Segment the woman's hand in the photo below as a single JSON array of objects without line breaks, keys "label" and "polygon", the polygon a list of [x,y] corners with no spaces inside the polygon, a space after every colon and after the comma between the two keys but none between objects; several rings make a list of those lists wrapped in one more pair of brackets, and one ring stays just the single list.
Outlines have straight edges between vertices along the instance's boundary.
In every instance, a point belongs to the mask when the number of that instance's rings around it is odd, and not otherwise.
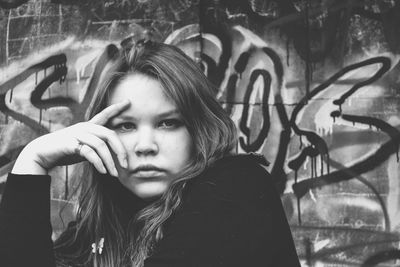
[{"label": "woman's hand", "polygon": [[101,173],[107,173],[107,171],[112,175],[117,177],[118,175],[114,160],[114,155],[123,168],[128,168],[127,153],[120,140],[113,130],[108,129],[104,126],[110,119],[118,114],[128,107],[130,103],[129,100],[109,106],[87,122],[78,123],[71,126],[42,136],[29,143],[22,151],[15,162],[12,173],[17,174],[46,174],[52,168],[56,166],[74,164],[86,160],[93,164],[96,169]]}]

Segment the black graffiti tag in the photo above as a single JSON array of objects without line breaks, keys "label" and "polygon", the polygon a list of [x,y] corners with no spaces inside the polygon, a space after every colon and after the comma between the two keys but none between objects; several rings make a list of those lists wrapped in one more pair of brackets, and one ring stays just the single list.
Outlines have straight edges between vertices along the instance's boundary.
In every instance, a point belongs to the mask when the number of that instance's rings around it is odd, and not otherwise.
[{"label": "black graffiti tag", "polygon": [[[371,170],[386,160],[394,153],[397,153],[397,149],[399,145],[400,132],[395,128],[382,120],[370,117],[342,114],[341,107],[344,101],[359,89],[374,82],[383,76],[390,68],[390,59],[383,57],[375,57],[346,67],[332,76],[323,83],[310,92],[311,98],[327,88],[338,79],[347,73],[358,68],[375,64],[381,64],[379,70],[371,77],[356,84],[343,94],[340,98],[333,101],[334,104],[338,106],[338,110],[332,112],[331,116],[334,118],[339,116],[344,120],[356,123],[360,123],[373,126],[387,133],[392,139],[376,150],[375,154],[361,161],[355,163],[351,166],[345,169],[337,171],[302,181],[293,185],[293,189],[296,195],[300,198],[306,194],[310,189],[355,178],[353,174],[361,174]],[[326,145],[322,138],[318,137],[312,132],[299,129],[295,122],[298,114],[305,105],[307,99],[303,98],[299,104],[295,108],[292,114],[291,121],[292,128],[296,134],[305,136],[311,144],[310,154],[316,149],[319,154],[324,152]],[[300,164],[293,164],[298,158],[288,164],[296,172]],[[308,154],[312,157],[314,155]]]},{"label": "black graffiti tag", "polygon": [[[66,78],[68,71],[66,66],[67,60],[65,54],[53,55],[41,62],[33,65],[4,83],[0,85],[0,111],[3,113],[28,126],[40,135],[48,133],[49,129],[44,126],[38,121],[31,118],[26,114],[10,109],[7,105],[7,101],[10,101],[12,97],[12,90],[27,79],[38,72],[46,70],[46,76],[40,81],[36,81],[36,85],[31,92],[30,102],[40,110],[48,108],[64,106],[69,108],[73,117],[71,123],[75,123],[84,120],[84,114],[92,99],[96,89],[99,85],[100,79],[100,75],[104,70],[107,64],[118,52],[118,48],[114,45],[108,45],[104,51],[100,56],[95,67],[88,86],[82,101],[79,103],[67,96],[63,97],[58,96],[47,99],[42,99],[43,95],[53,83],[58,82],[62,83]],[[26,144],[20,144],[22,145],[0,156],[0,174],[8,173],[19,152]],[[11,89],[10,99],[6,98],[6,94]],[[48,71],[53,68],[52,72]]]}]

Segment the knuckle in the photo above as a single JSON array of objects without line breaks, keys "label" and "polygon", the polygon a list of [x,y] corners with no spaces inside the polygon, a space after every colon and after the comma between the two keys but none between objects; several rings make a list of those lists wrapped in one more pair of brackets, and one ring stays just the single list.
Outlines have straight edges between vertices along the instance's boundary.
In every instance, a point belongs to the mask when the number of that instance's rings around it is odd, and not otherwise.
[{"label": "knuckle", "polygon": [[104,149],[108,148],[105,142],[101,141],[98,141],[96,144],[96,148],[103,150]]},{"label": "knuckle", "polygon": [[92,159],[94,158],[96,153],[92,150],[91,149],[87,149],[84,151],[81,152],[86,155],[88,157]]},{"label": "knuckle", "polygon": [[81,128],[85,126],[85,122],[79,122],[75,124],[76,128]]},{"label": "knuckle", "polygon": [[106,130],[109,132],[109,136],[114,139],[118,139],[118,136],[115,131],[113,131],[109,129]]}]

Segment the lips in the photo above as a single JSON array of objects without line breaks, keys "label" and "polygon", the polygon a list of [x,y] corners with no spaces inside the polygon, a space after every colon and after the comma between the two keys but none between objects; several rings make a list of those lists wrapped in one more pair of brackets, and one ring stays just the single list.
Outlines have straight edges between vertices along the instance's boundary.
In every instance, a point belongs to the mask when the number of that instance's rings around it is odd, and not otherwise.
[{"label": "lips", "polygon": [[153,165],[148,164],[146,165],[140,165],[131,172],[132,175],[136,177],[143,178],[149,178],[156,177],[164,175],[165,171],[166,170],[157,167]]}]

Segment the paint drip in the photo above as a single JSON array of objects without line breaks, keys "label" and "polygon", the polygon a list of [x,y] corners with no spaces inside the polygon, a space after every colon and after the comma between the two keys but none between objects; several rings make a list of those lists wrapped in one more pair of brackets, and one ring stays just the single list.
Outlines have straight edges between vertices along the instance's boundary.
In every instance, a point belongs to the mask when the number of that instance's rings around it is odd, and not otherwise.
[{"label": "paint drip", "polygon": [[68,184],[69,176],[68,169],[68,165],[66,165],[65,168],[65,190],[64,199],[66,200],[68,199],[69,191],[68,193],[69,189],[68,191],[69,187],[68,189],[69,185]]},{"label": "paint drip", "polygon": [[42,109],[40,109],[39,112],[39,125],[42,126],[41,124],[42,120]]},{"label": "paint drip", "polygon": [[[297,204],[297,208],[298,220],[298,224],[301,225],[302,223],[301,217],[300,202],[300,197],[296,196]],[[298,172],[299,171],[295,170],[295,174],[294,181],[296,185],[298,181]]]},{"label": "paint drip", "polygon": [[67,78],[65,82],[66,88],[66,97],[70,96],[69,95],[69,89],[68,82]]},{"label": "paint drip", "polygon": [[288,38],[286,42],[286,63],[289,68],[290,65],[290,39]]},{"label": "paint drip", "polygon": [[321,153],[320,158],[320,166],[321,170],[320,168],[321,174],[320,172],[321,176],[322,176],[324,172],[323,160],[323,156]]},{"label": "paint drip", "polygon": [[13,92],[14,89],[11,89],[9,99],[9,103],[11,103],[12,102]]}]

